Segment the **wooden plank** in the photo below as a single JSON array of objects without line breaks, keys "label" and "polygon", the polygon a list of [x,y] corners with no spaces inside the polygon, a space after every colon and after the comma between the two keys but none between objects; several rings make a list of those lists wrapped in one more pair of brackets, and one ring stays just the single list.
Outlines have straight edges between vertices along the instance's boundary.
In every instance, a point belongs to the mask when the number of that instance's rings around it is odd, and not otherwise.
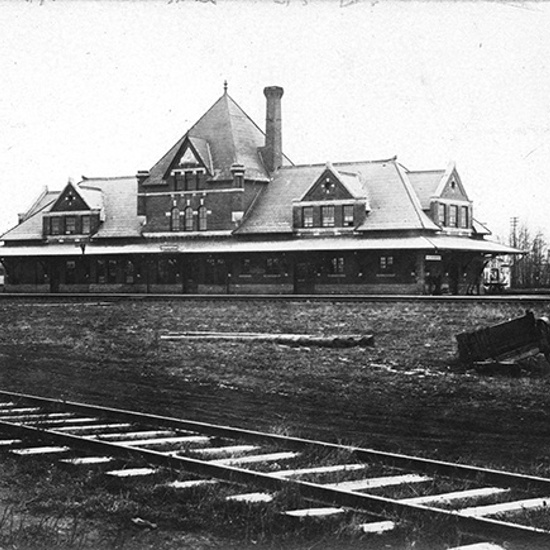
[{"label": "wooden plank", "polygon": [[231,501],[251,503],[264,503],[271,502],[274,498],[272,494],[261,492],[252,492],[254,493],[249,493],[233,495],[226,497],[226,501]]},{"label": "wooden plank", "polygon": [[338,515],[346,512],[345,508],[333,507],[320,507],[318,508],[312,508],[292,510],[284,512],[284,514],[293,517],[322,517]]},{"label": "wooden plank", "polygon": [[123,478],[139,477],[153,475],[160,470],[153,468],[127,468],[129,469],[116,470],[112,470],[104,473],[112,477]]},{"label": "wooden plank", "polygon": [[486,496],[490,496],[511,491],[507,488],[503,488],[489,487],[487,488],[481,488],[431,495],[403,499],[402,502],[414,504],[426,504],[448,502],[455,500],[462,500],[470,498],[477,498]]},{"label": "wooden plank", "polygon": [[377,478],[368,478],[357,480],[347,481],[329,484],[324,484],[325,487],[348,491],[358,491],[370,489],[390,486],[424,482],[432,480],[432,478],[415,474],[403,474],[405,475],[379,477]]},{"label": "wooden plank", "polygon": [[219,447],[214,447],[197,449],[193,449],[193,453],[201,454],[205,455],[209,454],[211,455],[234,454],[256,450],[261,448],[255,445],[235,445],[231,446]]},{"label": "wooden plank", "polygon": [[245,464],[267,462],[272,462],[282,460],[288,460],[297,457],[301,453],[291,452],[280,452],[276,453],[238,457],[234,457],[222,459],[211,460],[207,463],[218,465],[228,465]]},{"label": "wooden plank", "polygon": [[380,534],[385,532],[390,531],[395,529],[397,525],[395,522],[387,520],[389,521],[383,521],[360,524],[359,528],[362,532],[367,533]]},{"label": "wooden plank", "polygon": [[337,465],[307,468],[284,470],[269,473],[270,476],[283,478],[295,476],[298,477],[311,474],[318,474],[342,472],[362,470],[366,468],[367,464],[340,464],[342,465]]},{"label": "wooden plank", "polygon": [[462,546],[450,548],[449,550],[506,550],[505,547],[493,543],[487,542],[478,543],[470,544]]},{"label": "wooden plank", "polygon": [[69,447],[61,446],[47,446],[45,447],[38,447],[19,449],[15,449],[9,452],[23,456],[46,454],[63,453],[69,451],[70,449]]},{"label": "wooden plank", "polygon": [[536,498],[510,502],[506,502],[497,504],[460,509],[458,512],[462,515],[477,517],[489,516],[504,513],[516,512],[529,509],[544,508],[550,506],[550,497],[546,497],[542,498]]}]

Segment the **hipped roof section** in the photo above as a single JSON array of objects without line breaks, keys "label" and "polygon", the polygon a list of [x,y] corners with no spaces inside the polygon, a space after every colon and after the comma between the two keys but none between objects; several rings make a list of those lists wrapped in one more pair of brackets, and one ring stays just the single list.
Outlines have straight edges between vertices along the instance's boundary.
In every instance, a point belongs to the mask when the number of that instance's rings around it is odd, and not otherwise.
[{"label": "hipped roof section", "polygon": [[[181,154],[187,142],[191,143],[205,164],[214,181],[232,179],[231,167],[234,164],[242,164],[245,169],[245,177],[252,180],[268,182],[270,177],[262,162],[259,150],[265,145],[265,134],[258,126],[226,92],[214,104],[151,169],[148,178],[144,181],[144,185],[160,185],[165,183],[170,170]],[[288,159],[284,157],[285,164],[292,164]]]},{"label": "hipped roof section", "polygon": [[[356,229],[360,231],[399,230],[422,230],[439,231],[439,227],[433,223],[423,211],[405,171],[398,164],[395,158],[385,160],[337,163],[331,164],[339,174],[356,174],[354,180],[362,185],[362,196],[367,197],[369,208],[365,222]],[[270,184],[264,189],[240,228],[235,232],[239,234],[286,233],[293,233],[293,202],[302,198],[312,184],[326,169],[326,164],[286,167],[276,171]]]}]

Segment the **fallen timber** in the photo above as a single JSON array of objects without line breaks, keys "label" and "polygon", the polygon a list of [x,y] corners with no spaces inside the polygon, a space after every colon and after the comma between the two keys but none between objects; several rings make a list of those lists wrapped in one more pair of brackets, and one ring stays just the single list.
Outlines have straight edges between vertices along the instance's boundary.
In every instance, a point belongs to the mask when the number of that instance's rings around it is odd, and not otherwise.
[{"label": "fallen timber", "polygon": [[218,340],[233,341],[243,341],[270,342],[281,345],[294,346],[312,346],[336,348],[361,347],[370,347],[374,346],[374,336],[370,335],[311,335],[289,334],[276,334],[241,332],[222,332],[200,331],[185,331],[187,332],[162,334],[160,340],[205,340],[214,341]]},{"label": "fallen timber", "polygon": [[[32,444],[31,451],[42,452],[83,453],[87,456],[115,457],[141,465],[146,464],[176,472],[186,472],[207,480],[213,478],[234,484],[276,493],[294,485],[305,500],[363,512],[371,516],[388,521],[415,521],[420,519],[448,524],[450,528],[478,537],[515,545],[517,549],[550,548],[550,531],[485,516],[498,514],[498,505],[449,509],[433,506],[439,499],[450,500],[460,493],[489,492],[504,494],[511,488],[521,489],[530,499],[506,503],[510,511],[534,506],[545,509],[550,500],[550,479],[488,469],[354,447],[173,418],[4,392],[0,392],[0,432],[16,439],[3,440],[2,448],[10,448],[17,454],[25,454],[26,449],[20,446]],[[152,446],[159,444],[159,429],[174,431],[165,441],[181,441],[184,437],[206,446],[209,438],[266,445],[286,452],[273,453],[280,462],[310,451],[315,456],[328,451],[347,457],[349,471],[365,469],[374,464],[397,470],[405,475],[381,478],[388,484],[397,477],[429,479],[415,474],[441,476],[453,480],[469,480],[475,485],[490,483],[494,488],[479,488],[440,495],[429,494],[421,497],[399,499],[363,492],[375,479],[369,478],[337,484],[300,479],[300,473],[307,470],[279,470],[262,471],[221,460],[202,460],[193,455],[193,447],[169,452],[148,448],[146,434],[149,429]],[[78,435],[87,425],[94,428],[94,435]],[[114,441],[112,432],[102,435],[108,425],[118,430]],[[250,464],[245,460],[255,456],[245,454],[240,464]],[[534,498],[533,491],[543,493],[543,497]],[[257,447],[240,444],[240,449]],[[53,446],[45,448],[34,447],[38,444]]]},{"label": "fallen timber", "polygon": [[537,319],[531,311],[526,311],[524,316],[501,323],[469,332],[461,333],[456,336],[458,347],[459,359],[462,363],[470,365],[482,372],[502,372],[512,374],[518,374],[522,368],[545,370],[550,370],[550,321],[543,317]]}]

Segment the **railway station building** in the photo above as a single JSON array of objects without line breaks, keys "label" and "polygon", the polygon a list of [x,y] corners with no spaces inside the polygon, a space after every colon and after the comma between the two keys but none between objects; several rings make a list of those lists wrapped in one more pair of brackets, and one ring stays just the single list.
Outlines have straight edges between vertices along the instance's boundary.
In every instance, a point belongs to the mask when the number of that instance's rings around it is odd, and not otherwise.
[{"label": "railway station building", "polygon": [[19,223],[1,237],[0,259],[5,269],[6,292],[53,292],[295,294],[361,293],[366,294],[462,294],[479,292],[484,265],[492,256],[518,252],[487,239],[490,231],[475,220],[473,204],[454,164],[438,170],[410,171],[395,158],[349,162],[330,161],[317,164],[295,164],[282,152],[282,87],[265,87],[266,122],[264,131],[231,98],[225,85],[223,95],[150,169],[129,177],[84,178],[78,183],[69,181],[61,191],[44,190],[26,212],[19,215]]}]

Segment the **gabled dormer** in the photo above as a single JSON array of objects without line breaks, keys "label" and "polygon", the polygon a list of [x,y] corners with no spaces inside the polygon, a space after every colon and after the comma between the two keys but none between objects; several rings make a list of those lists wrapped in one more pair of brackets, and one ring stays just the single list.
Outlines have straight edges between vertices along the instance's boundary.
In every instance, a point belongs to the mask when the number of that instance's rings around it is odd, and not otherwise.
[{"label": "gabled dormer", "polygon": [[76,185],[70,181],[60,193],[47,212],[43,214],[43,236],[48,239],[83,237],[88,237],[96,232],[104,218],[103,194],[101,190],[96,188]]},{"label": "gabled dormer", "polygon": [[430,199],[430,214],[435,223],[439,225],[444,232],[453,233],[471,233],[472,229],[473,214],[472,203],[469,198],[454,164],[455,163],[451,163],[441,178],[438,185]]},{"label": "gabled dormer", "polygon": [[320,229],[331,231],[352,230],[364,221],[368,206],[365,192],[358,174],[349,172],[338,171],[328,162],[320,171],[306,191],[298,200],[293,201],[293,217],[295,230],[316,231]]}]

